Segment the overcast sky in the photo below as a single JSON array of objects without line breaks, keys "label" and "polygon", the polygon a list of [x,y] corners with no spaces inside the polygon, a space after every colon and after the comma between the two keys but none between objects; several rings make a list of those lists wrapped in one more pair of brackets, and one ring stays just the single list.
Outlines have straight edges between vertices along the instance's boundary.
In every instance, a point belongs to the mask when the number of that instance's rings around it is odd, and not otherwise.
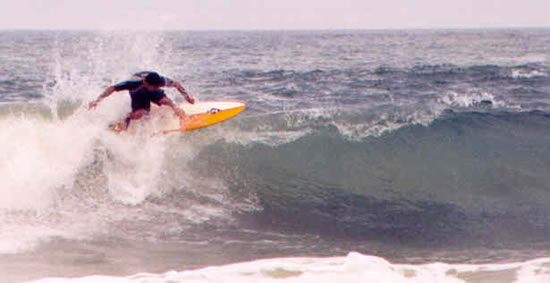
[{"label": "overcast sky", "polygon": [[0,29],[172,29],[195,30],[243,29],[247,30],[270,29],[386,29],[421,28],[469,28],[504,27],[550,27],[550,0],[346,0],[0,0]]}]

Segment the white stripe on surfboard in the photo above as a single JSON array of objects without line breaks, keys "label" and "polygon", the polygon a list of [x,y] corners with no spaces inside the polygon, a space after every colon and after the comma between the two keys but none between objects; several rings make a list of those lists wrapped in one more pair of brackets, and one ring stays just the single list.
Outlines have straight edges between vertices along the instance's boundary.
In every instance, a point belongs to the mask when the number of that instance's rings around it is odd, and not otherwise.
[{"label": "white stripe on surfboard", "polygon": [[224,110],[241,107],[246,104],[240,102],[234,101],[203,101],[193,104],[185,103],[178,105],[188,114],[196,114],[209,112],[213,109]]}]

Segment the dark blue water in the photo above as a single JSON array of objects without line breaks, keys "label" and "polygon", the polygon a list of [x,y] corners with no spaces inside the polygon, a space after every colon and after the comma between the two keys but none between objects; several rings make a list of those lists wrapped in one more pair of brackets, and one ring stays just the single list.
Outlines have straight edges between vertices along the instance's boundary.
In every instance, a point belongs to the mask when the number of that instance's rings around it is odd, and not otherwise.
[{"label": "dark blue water", "polygon": [[[268,257],[295,256],[335,256],[357,251],[408,263],[438,260],[453,262],[499,262],[548,256],[550,233],[550,31],[546,29],[518,30],[267,32],[167,32],[126,34],[114,32],[0,32],[0,151],[4,157],[0,169],[2,181],[0,211],[1,261],[7,264],[5,274],[16,274],[7,263],[36,265],[36,276],[106,273],[118,274],[188,268]],[[199,100],[240,99],[248,103],[246,111],[233,120],[200,131],[152,139],[111,135],[104,127],[130,109],[127,94],[117,94],[103,101],[96,113],[82,109],[106,87],[144,69],[155,70],[182,81]],[[42,255],[70,264],[55,274]],[[119,273],[109,269],[112,258],[118,258]],[[93,263],[81,264],[75,259],[90,256]],[[145,263],[138,264],[128,259],[132,253]],[[168,92],[169,96],[181,100],[175,92]],[[153,253],[155,260],[144,262]]]}]

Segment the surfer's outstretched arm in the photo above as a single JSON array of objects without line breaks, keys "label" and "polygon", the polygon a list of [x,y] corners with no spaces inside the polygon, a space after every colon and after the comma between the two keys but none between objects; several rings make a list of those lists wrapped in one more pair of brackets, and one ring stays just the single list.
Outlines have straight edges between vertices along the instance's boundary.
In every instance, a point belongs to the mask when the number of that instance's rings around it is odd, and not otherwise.
[{"label": "surfer's outstretched arm", "polygon": [[98,104],[100,101],[109,96],[116,91],[114,86],[109,86],[111,87],[106,88],[102,94],[95,100],[89,103],[89,104],[88,108],[91,109],[95,108]]},{"label": "surfer's outstretched arm", "polygon": [[169,87],[175,87],[180,93],[189,103],[194,104],[195,100],[192,96],[189,95],[183,86],[181,82],[175,80],[169,79],[167,79],[167,83],[166,86]]},{"label": "surfer's outstretched arm", "polygon": [[161,105],[165,105],[170,107],[178,117],[183,118],[184,118],[185,114],[184,110],[179,107],[169,98],[165,96],[160,100],[158,104]]}]

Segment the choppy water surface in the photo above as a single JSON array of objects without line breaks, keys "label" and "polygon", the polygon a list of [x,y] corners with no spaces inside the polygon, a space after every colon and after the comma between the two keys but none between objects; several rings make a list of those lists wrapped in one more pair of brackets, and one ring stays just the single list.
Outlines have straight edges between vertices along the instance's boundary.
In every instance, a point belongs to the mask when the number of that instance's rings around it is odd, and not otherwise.
[{"label": "choppy water surface", "polygon": [[[389,275],[413,279],[412,273],[385,273],[386,263],[380,257],[407,265],[443,261],[451,266],[447,269],[428,268],[428,276],[412,267],[419,281],[443,274],[442,280],[474,280],[466,273],[487,269],[474,264],[523,262],[502,268],[494,282],[511,282],[538,268],[534,278],[545,280],[550,234],[550,30],[520,30],[414,31],[251,32],[0,32],[0,179],[0,274],[7,282],[41,278],[98,275],[124,276],[153,271],[155,280],[188,280],[195,274],[163,273],[169,270],[182,270],[268,258],[289,257],[281,262],[282,274],[261,273],[266,281],[281,274],[302,283],[311,268],[324,268],[327,259],[311,258],[311,266],[293,261],[293,257],[331,257],[337,264],[353,264]],[[130,111],[128,94],[117,93],[102,102],[96,111],[85,111],[85,104],[98,96],[104,88],[141,70],[154,70],[182,81],[199,100],[240,99],[248,102],[247,110],[231,121],[198,131],[159,137],[116,135],[106,131],[106,124]],[[348,282],[368,275],[350,270],[334,277]],[[207,274],[211,280],[239,269],[228,268]],[[177,93],[168,89],[169,96],[181,100]],[[350,251],[376,256],[372,258],[354,254]],[[251,262],[252,269],[263,265]],[[294,262],[294,269],[284,264]]]}]

